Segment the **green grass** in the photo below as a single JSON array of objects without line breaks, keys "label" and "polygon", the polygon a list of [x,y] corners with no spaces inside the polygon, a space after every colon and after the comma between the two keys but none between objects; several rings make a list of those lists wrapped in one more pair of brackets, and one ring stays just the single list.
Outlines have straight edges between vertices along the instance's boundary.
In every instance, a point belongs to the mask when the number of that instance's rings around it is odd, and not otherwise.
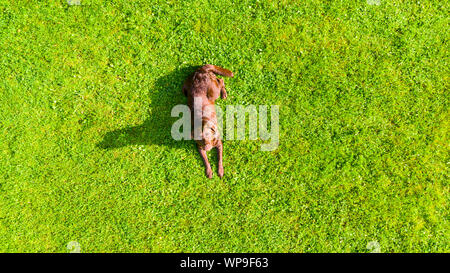
[{"label": "green grass", "polygon": [[[67,252],[66,243],[77,240],[83,252],[368,252],[367,243],[377,241],[383,252],[450,252],[448,193],[449,135],[449,5],[444,1],[381,1],[381,5],[370,5],[365,1],[201,1],[82,1],[82,6],[68,6],[66,1],[1,1],[0,9],[0,252]],[[235,72],[235,78],[225,78],[229,99],[218,101],[218,105],[280,105],[280,147],[274,152],[260,152],[261,141],[225,141],[224,156],[225,178],[206,179],[200,157],[191,141],[176,142],[170,136],[172,106],[186,102],[179,88],[191,67],[207,63],[219,65]],[[216,172],[215,155],[210,154]]]}]

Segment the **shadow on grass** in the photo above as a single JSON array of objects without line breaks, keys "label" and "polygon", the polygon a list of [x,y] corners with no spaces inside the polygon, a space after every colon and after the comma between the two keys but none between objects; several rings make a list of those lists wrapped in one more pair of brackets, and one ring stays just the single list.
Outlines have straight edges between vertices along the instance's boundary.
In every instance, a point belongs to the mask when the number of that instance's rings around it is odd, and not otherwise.
[{"label": "shadow on grass", "polygon": [[149,111],[149,118],[144,121],[141,125],[127,127],[106,133],[101,142],[97,143],[97,147],[105,149],[113,149],[131,145],[144,145],[153,144],[186,149],[194,148],[193,143],[189,141],[176,141],[171,136],[171,128],[173,123],[179,117],[171,117],[171,111],[174,106],[180,104],[186,104],[186,99],[183,95],[181,89],[184,80],[198,68],[198,66],[187,66],[189,67],[180,68],[158,79],[155,84],[155,89],[150,90],[151,105]]}]

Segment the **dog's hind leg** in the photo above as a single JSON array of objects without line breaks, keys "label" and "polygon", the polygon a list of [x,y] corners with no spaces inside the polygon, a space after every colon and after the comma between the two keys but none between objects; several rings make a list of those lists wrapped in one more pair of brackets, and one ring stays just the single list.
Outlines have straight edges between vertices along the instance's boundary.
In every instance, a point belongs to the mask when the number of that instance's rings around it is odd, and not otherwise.
[{"label": "dog's hind leg", "polygon": [[217,79],[219,83],[220,93],[222,99],[226,99],[227,97],[227,93],[225,87],[224,80],[222,79]]},{"label": "dog's hind leg", "polygon": [[199,152],[203,160],[205,167],[205,173],[208,178],[212,178],[212,170],[209,162],[207,157],[206,150],[203,149],[198,146],[197,147]]}]

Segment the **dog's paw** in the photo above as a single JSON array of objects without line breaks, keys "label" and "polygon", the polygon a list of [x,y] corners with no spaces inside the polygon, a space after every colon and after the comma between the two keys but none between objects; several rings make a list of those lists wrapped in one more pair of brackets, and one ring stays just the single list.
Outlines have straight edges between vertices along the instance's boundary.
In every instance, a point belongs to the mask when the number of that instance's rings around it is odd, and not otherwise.
[{"label": "dog's paw", "polygon": [[224,171],[223,167],[219,167],[218,170],[218,174],[221,179],[224,175]]},{"label": "dog's paw", "polygon": [[223,91],[222,93],[221,91],[221,98],[225,100],[227,97],[227,93]]},{"label": "dog's paw", "polygon": [[205,173],[208,178],[212,178],[213,174],[212,170],[213,169],[209,168],[205,170]]}]

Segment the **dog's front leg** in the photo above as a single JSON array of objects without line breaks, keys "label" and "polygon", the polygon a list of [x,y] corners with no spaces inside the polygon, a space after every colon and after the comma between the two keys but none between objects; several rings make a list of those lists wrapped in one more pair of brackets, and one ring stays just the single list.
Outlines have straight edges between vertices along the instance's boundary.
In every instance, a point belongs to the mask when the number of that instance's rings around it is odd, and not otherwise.
[{"label": "dog's front leg", "polygon": [[203,160],[205,167],[205,173],[208,178],[212,178],[212,170],[209,162],[207,157],[206,150],[203,149],[198,146],[197,147],[199,152]]},{"label": "dog's front leg", "polygon": [[217,148],[218,154],[218,176],[222,178],[224,174],[223,161],[223,145],[222,141],[219,141]]}]

